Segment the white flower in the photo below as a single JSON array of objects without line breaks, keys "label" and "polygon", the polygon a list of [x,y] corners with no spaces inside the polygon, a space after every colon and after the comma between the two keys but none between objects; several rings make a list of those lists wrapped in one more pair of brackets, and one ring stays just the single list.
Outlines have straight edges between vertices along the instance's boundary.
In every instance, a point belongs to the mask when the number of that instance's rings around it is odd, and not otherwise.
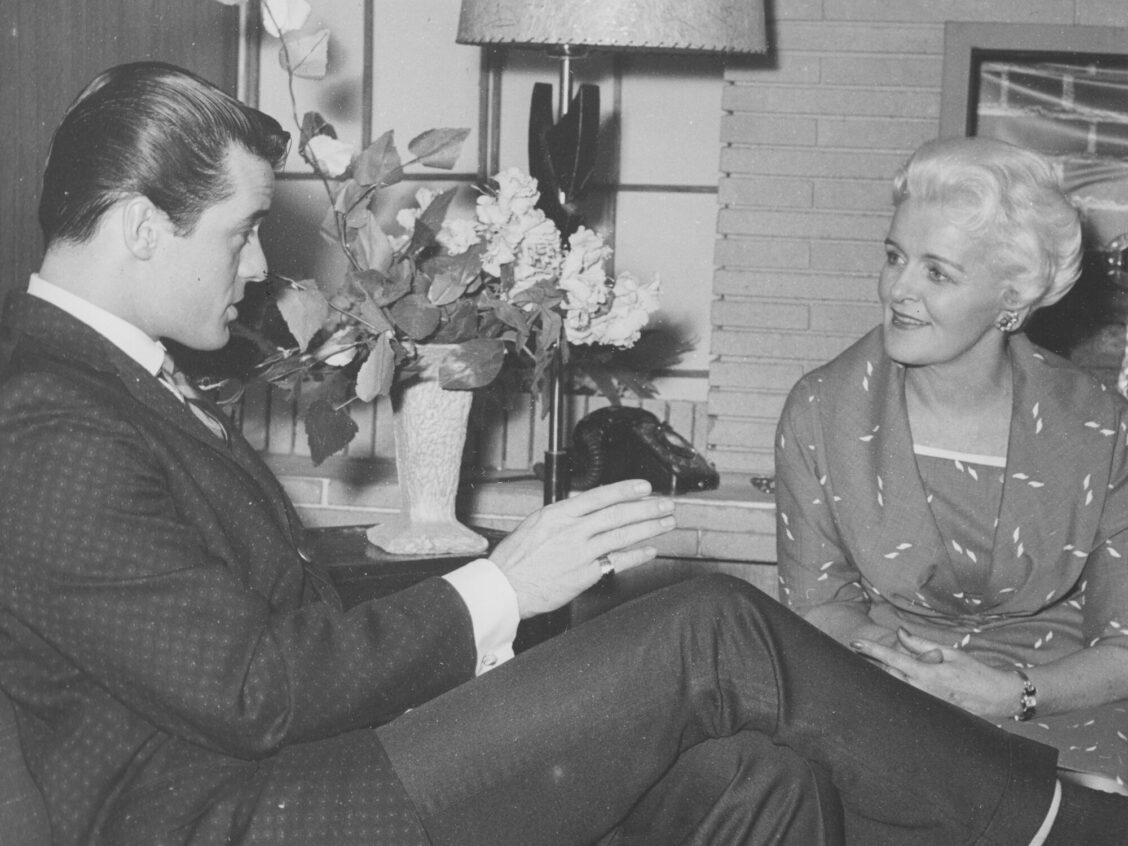
[{"label": "white flower", "polygon": [[559,285],[566,295],[565,308],[569,311],[582,311],[591,318],[607,300],[609,284],[603,263],[610,257],[612,250],[604,244],[601,236],[585,227],[580,227],[569,237],[569,249],[562,264]]},{"label": "white flower", "polygon": [[396,221],[405,231],[408,241],[413,233],[417,219],[430,206],[437,194],[432,190],[423,186],[416,193],[417,207],[400,209],[396,215]]},{"label": "white flower", "polygon": [[606,312],[598,315],[585,325],[580,313],[575,320],[570,312],[565,322],[568,341],[577,344],[602,344],[625,348],[632,346],[638,341],[643,327],[648,323],[650,315],[659,307],[659,281],[657,277],[650,283],[643,283],[633,274],[625,271],[616,278],[612,291],[611,308]]},{"label": "white flower", "polygon": [[494,179],[498,185],[497,204],[510,216],[521,216],[529,214],[534,208],[539,197],[538,184],[536,179],[526,174],[517,168],[510,168],[495,175]]},{"label": "white flower", "polygon": [[395,220],[406,232],[410,233],[414,231],[416,221],[422,210],[415,207],[401,208],[396,214]]},{"label": "white flower", "polygon": [[322,134],[310,138],[306,149],[317,163],[318,167],[325,175],[335,178],[341,176],[348,168],[352,162],[354,150],[352,145],[326,135]]},{"label": "white flower", "polygon": [[518,250],[513,264],[514,284],[506,296],[510,298],[542,281],[555,280],[559,273],[561,258],[559,232],[553,222],[537,210],[538,215],[527,215],[523,220],[524,224],[532,224],[523,234],[518,244]]},{"label": "white flower", "polygon": [[305,24],[311,12],[311,8],[307,0],[262,0],[262,19],[264,28],[272,37],[279,37],[283,34],[301,29]]},{"label": "white flower", "polygon": [[536,180],[517,169],[511,168],[496,175],[494,179],[498,186],[497,195],[484,195],[477,200],[476,213],[479,223],[476,231],[486,246],[482,258],[483,270],[496,277],[501,277],[503,266],[510,265],[513,272],[514,285],[502,295],[508,299],[542,281],[553,280],[558,276],[562,257],[558,229],[535,205],[539,197]]},{"label": "white flower", "polygon": [[463,218],[449,220],[444,220],[443,226],[437,236],[439,243],[452,255],[460,255],[481,241],[474,221]]}]

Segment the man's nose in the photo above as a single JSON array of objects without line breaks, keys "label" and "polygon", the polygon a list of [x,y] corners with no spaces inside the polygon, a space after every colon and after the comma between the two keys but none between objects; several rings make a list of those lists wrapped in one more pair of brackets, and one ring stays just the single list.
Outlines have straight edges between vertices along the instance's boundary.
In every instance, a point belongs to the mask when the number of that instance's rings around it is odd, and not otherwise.
[{"label": "man's nose", "polygon": [[243,283],[263,280],[267,273],[267,261],[259,239],[256,235],[248,241],[241,252],[237,273]]}]

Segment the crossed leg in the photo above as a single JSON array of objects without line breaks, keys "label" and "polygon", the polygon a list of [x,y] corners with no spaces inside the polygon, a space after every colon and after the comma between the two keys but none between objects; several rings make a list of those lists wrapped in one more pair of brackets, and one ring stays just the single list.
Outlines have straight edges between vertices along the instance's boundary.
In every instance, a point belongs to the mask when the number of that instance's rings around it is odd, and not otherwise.
[{"label": "crossed leg", "polygon": [[[1009,734],[903,684],[872,667],[746,583],[720,575],[694,580],[641,598],[574,629],[376,730],[435,846],[492,846],[592,844],[622,824],[667,774],[695,770],[695,756],[722,753],[696,749],[706,741],[755,736],[744,757],[746,772],[771,744],[829,774],[842,801],[847,842],[863,842],[851,832],[863,831],[870,845],[1028,844],[1050,804],[1055,784],[1056,751]],[[778,809],[779,795],[768,790],[755,800]],[[777,843],[811,843],[784,830]],[[795,826],[811,826],[809,814],[792,814]],[[804,805],[822,808],[829,796]]]}]

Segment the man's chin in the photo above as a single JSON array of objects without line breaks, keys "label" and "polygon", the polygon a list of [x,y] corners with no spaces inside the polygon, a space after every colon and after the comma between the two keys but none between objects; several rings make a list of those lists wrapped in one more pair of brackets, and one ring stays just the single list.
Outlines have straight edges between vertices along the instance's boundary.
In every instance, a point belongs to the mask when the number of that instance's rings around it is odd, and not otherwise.
[{"label": "man's chin", "polygon": [[200,352],[215,352],[225,347],[230,340],[231,336],[230,330],[225,326],[221,333],[207,336],[195,335],[188,337],[172,337],[171,339],[185,347]]}]

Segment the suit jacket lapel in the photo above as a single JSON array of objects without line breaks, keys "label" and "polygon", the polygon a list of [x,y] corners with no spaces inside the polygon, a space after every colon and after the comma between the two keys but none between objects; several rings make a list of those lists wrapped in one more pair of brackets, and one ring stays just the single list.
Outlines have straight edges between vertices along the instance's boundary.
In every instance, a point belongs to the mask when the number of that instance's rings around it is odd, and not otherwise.
[{"label": "suit jacket lapel", "polygon": [[24,293],[11,297],[4,320],[5,334],[13,337],[5,343],[14,350],[22,344],[28,345],[31,352],[56,359],[77,370],[94,371],[122,386],[131,397],[161,418],[163,422],[190,436],[203,448],[218,454],[237,472],[248,475],[269,499],[280,525],[288,534],[295,546],[299,544],[303,531],[299,520],[277,480],[250,446],[235,432],[230,448],[207,429],[177,397],[155,377],[98,332],[55,306]]}]

